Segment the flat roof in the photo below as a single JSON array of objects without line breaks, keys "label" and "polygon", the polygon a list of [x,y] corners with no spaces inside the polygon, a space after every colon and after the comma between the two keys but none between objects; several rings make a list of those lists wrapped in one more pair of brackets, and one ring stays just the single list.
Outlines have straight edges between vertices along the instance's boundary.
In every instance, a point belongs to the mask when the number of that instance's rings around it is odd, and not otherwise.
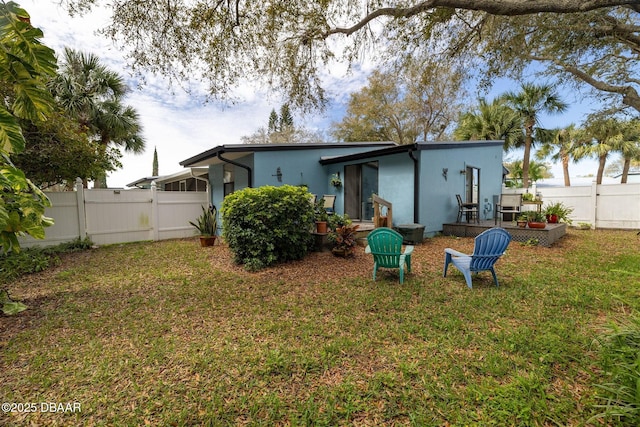
[{"label": "flat roof", "polygon": [[475,147],[482,146],[494,146],[498,145],[502,146],[504,142],[500,140],[477,140],[472,141],[446,141],[420,142],[412,144],[402,145],[397,145],[364,152],[337,156],[328,156],[320,158],[320,163],[324,165],[365,159],[373,157],[384,156],[403,152],[427,150],[442,149],[451,149],[468,148],[471,144]]},{"label": "flat roof", "polygon": [[211,160],[216,158],[218,154],[230,153],[232,159],[241,157],[248,154],[264,151],[280,151],[320,149],[341,148],[360,148],[364,147],[375,148],[397,146],[394,142],[360,142],[338,143],[294,143],[272,144],[226,144],[218,146],[182,161],[179,164],[185,167],[202,166],[215,163]]}]

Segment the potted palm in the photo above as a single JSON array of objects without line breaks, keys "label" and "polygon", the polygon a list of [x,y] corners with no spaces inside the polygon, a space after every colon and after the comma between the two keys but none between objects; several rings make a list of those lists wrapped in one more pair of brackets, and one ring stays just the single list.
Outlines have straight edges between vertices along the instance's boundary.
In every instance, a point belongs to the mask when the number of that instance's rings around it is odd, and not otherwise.
[{"label": "potted palm", "polygon": [[572,222],[569,216],[573,211],[573,209],[566,206],[561,202],[557,202],[548,205],[542,210],[545,215],[548,223],[552,223],[565,222],[569,224]]},{"label": "potted palm", "polygon": [[188,222],[197,229],[200,234],[200,243],[202,247],[214,246],[217,235],[217,208],[211,204],[208,209],[202,206],[202,214],[197,218],[196,222],[190,221]]}]

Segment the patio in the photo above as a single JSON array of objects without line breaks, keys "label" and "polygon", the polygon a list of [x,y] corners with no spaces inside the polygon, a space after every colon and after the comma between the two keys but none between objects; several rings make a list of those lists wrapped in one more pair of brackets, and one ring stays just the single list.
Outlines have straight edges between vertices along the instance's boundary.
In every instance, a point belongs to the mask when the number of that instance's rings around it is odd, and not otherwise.
[{"label": "patio", "polygon": [[544,229],[519,228],[514,221],[504,221],[495,225],[494,220],[482,220],[478,223],[472,222],[451,223],[443,224],[443,234],[448,235],[462,237],[474,237],[486,230],[498,226],[504,228],[511,234],[513,241],[520,242],[532,242],[537,240],[539,246],[550,247],[566,234],[567,223],[547,224]]}]

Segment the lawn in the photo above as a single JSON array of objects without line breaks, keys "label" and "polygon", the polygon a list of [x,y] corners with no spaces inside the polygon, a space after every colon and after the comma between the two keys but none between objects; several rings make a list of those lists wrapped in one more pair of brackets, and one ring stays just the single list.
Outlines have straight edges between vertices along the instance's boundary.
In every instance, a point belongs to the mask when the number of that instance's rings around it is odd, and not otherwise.
[{"label": "lawn", "polygon": [[[619,322],[639,308],[640,238],[630,231],[571,231],[552,248],[526,246],[514,241],[496,267],[501,286],[496,289],[487,271],[474,278],[474,289],[467,289],[462,275],[452,266],[446,279],[442,277],[443,249],[448,246],[469,253],[474,245],[471,238],[436,237],[416,247],[413,257],[414,271],[399,286],[397,272],[383,271],[376,283],[371,280],[372,260],[360,248],[354,260],[335,258],[329,253],[313,253],[304,260],[250,274],[232,263],[227,247],[200,248],[196,239],[108,246],[65,256],[60,265],[8,284],[12,298],[24,301],[30,309],[14,317],[0,317],[0,380],[3,402],[36,403],[36,412],[0,413],[0,425],[328,425],[484,425],[583,425],[595,412],[597,384],[602,383],[597,340],[610,322]],[[42,411],[41,402],[78,404],[81,409],[62,412]]]}]

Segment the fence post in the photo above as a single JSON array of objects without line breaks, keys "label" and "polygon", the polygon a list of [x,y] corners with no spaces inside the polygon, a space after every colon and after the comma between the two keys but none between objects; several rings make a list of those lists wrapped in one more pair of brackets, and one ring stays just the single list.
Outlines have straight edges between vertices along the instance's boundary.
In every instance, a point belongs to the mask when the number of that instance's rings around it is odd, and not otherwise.
[{"label": "fence post", "polygon": [[78,177],[75,182],[76,200],[77,205],[78,225],[79,238],[83,241],[86,237],[86,213],[85,209],[84,188],[82,179]]},{"label": "fence post", "polygon": [[159,204],[157,198],[157,185],[155,181],[152,181],[150,189],[151,195],[151,207],[152,229],[152,241],[159,241]]},{"label": "fence post", "polygon": [[591,202],[590,217],[590,222],[595,230],[596,227],[598,203],[598,185],[596,180],[592,181],[590,201]]}]

